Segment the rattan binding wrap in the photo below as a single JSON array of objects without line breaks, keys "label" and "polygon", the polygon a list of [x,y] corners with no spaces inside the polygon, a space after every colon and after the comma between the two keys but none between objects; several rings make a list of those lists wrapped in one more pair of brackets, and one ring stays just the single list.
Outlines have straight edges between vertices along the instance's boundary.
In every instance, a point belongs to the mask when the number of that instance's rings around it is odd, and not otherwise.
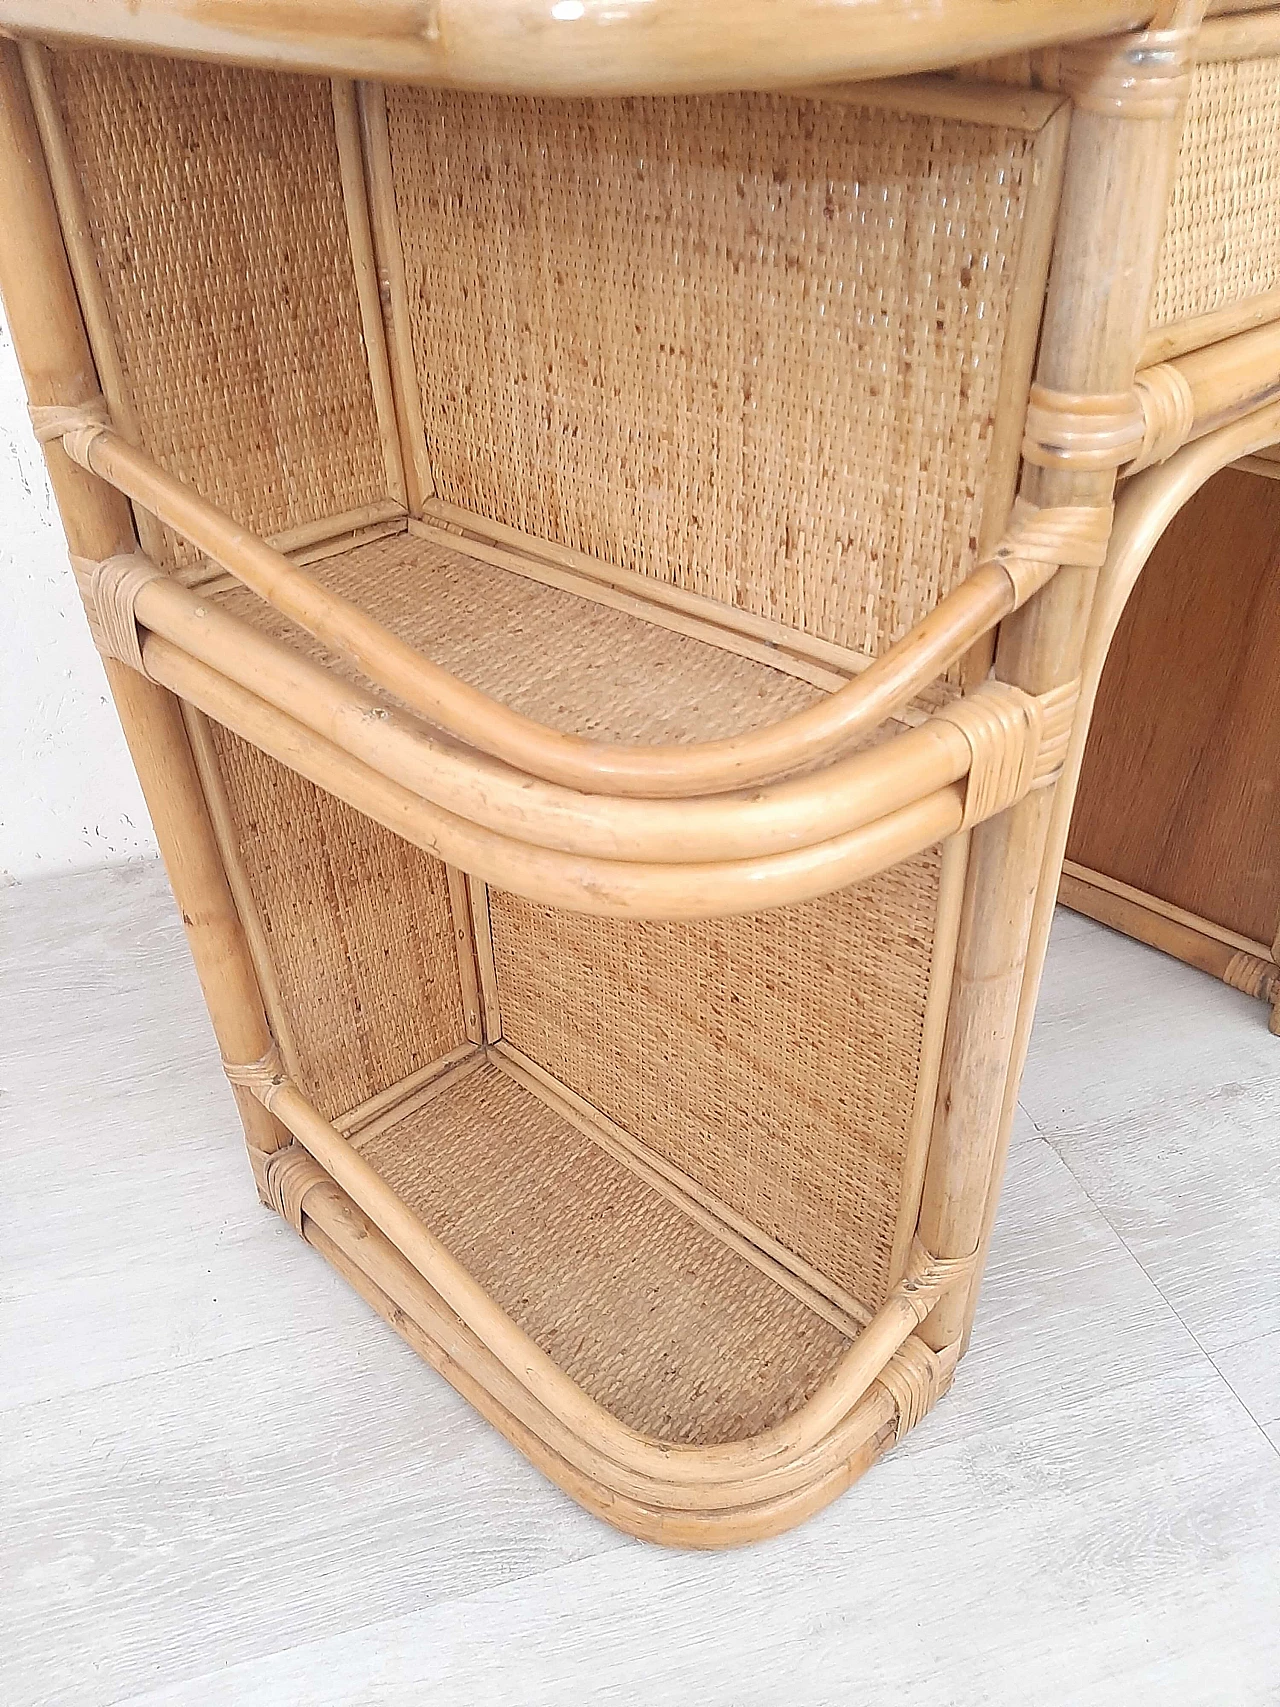
[{"label": "rattan binding wrap", "polygon": [[786,97],[744,96],[698,101],[552,102],[392,88],[388,94],[397,199],[431,463],[441,498],[515,527],[869,653],[901,635],[974,566],[1029,160],[1028,134]]},{"label": "rattan binding wrap", "polygon": [[[84,196],[104,290],[143,443],[162,463],[263,535],[357,508],[388,496],[340,189],[329,88],[326,82],[136,56],[60,50],[52,59],[55,84]],[[174,566],[194,560],[192,548],[166,532],[166,561]]]},{"label": "rattan binding wrap", "polygon": [[1280,288],[1280,186],[1275,173],[1274,144],[1280,129],[1280,57],[1206,63],[1195,68],[1152,314],[1152,325],[1162,327],[1194,318]]}]

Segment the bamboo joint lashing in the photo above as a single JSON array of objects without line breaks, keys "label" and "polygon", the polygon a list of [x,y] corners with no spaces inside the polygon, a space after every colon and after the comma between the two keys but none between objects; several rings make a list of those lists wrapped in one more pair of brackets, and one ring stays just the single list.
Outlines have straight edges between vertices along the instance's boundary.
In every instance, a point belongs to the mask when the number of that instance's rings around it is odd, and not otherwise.
[{"label": "bamboo joint lashing", "polygon": [[1079,109],[1109,117],[1144,119],[1169,119],[1177,116],[1189,92],[1195,31],[1187,26],[1145,31],[1061,49],[1058,62],[1061,85]]},{"label": "bamboo joint lashing", "polygon": [[300,1143],[293,1142],[272,1153],[265,1161],[263,1185],[268,1204],[301,1235],[303,1231],[303,1212],[307,1195],[316,1187],[327,1183],[330,1176]]},{"label": "bamboo joint lashing", "polygon": [[1145,418],[1136,388],[1108,393],[1080,393],[1057,390],[1036,383],[1030,390],[1022,447],[1023,459],[1039,467],[1082,472],[1115,471],[1138,455],[1144,442]]},{"label": "bamboo joint lashing", "polygon": [[110,428],[111,422],[107,402],[103,395],[99,394],[76,405],[30,405],[28,411],[36,438],[42,444],[65,439],[67,435],[88,431],[93,433]]},{"label": "bamboo joint lashing", "polygon": [[242,1064],[223,1062],[224,1073],[233,1086],[246,1088],[269,1109],[280,1090],[291,1083],[278,1047],[273,1043],[263,1056],[251,1063]]},{"label": "bamboo joint lashing", "polygon": [[1273,1000],[1276,989],[1276,966],[1240,949],[1233,955],[1222,974],[1223,981],[1236,990],[1254,999]]},{"label": "bamboo joint lashing", "polygon": [[875,1380],[887,1391],[897,1407],[895,1445],[928,1414],[940,1395],[943,1387],[943,1364],[940,1356],[915,1335],[910,1335],[892,1355]]},{"label": "bamboo joint lashing", "polygon": [[136,599],[141,588],[156,580],[165,578],[164,572],[145,554],[137,552],[116,555],[100,561],[72,555],[70,559],[95,645],[99,652],[146,674],[136,614]]},{"label": "bamboo joint lashing", "polygon": [[1155,364],[1139,372],[1134,382],[1145,424],[1142,442],[1134,459],[1125,470],[1125,474],[1132,474],[1169,458],[1189,440],[1195,428],[1196,402],[1191,385],[1179,366],[1172,362]]},{"label": "bamboo joint lashing", "polygon": [[1057,779],[1065,764],[1075,713],[1081,690],[1081,679],[1076,677],[1036,697],[1040,712],[1040,736],[1035,762],[1032,787],[1043,786]]},{"label": "bamboo joint lashing", "polygon": [[1028,792],[1033,783],[1041,733],[1041,712],[1038,699],[1007,683],[990,681],[936,713],[937,718],[958,727],[968,744],[971,756],[961,829],[965,829],[1005,810]]},{"label": "bamboo joint lashing", "polygon": [[899,1294],[912,1300],[919,1319],[923,1320],[943,1293],[952,1287],[966,1281],[972,1273],[978,1259],[978,1252],[974,1251],[965,1256],[956,1258],[940,1258],[933,1255],[917,1235],[913,1240],[906,1269],[896,1288]]},{"label": "bamboo joint lashing", "polygon": [[1006,571],[1013,588],[1015,609],[1019,608],[1064,565],[1097,568],[1105,562],[1113,515],[1112,505],[1039,506],[1021,495],[1015,499],[1006,531],[988,559]]}]

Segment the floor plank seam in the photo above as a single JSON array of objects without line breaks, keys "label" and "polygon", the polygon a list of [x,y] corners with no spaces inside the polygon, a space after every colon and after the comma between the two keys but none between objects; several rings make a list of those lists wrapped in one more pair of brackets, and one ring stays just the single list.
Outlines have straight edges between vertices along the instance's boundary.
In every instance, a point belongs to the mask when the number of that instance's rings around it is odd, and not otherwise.
[{"label": "floor plank seam", "polygon": [[1161,1287],[1155,1277],[1138,1256],[1123,1233],[1092,1194],[1049,1134],[1042,1132],[1033,1119],[1032,1124],[1057,1157],[1085,1199],[1110,1229],[1137,1269],[1145,1278],[1235,1402],[1272,1451],[1280,1457],[1280,1448],[1271,1438],[1266,1428],[1219,1368],[1215,1359]]}]

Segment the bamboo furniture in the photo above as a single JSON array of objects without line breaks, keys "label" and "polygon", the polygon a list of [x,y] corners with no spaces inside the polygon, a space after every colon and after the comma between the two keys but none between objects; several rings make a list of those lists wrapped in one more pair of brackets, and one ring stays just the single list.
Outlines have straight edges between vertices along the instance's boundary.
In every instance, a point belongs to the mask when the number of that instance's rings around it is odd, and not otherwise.
[{"label": "bamboo furniture", "polygon": [[1274,665],[1280,642],[1280,463],[1264,455],[1222,471],[1199,491],[1164,535],[1121,623],[1103,678],[1085,759],[1061,888],[1062,901],[1269,1003],[1271,1030],[1280,1033],[1280,700]]},{"label": "bamboo furniture", "polygon": [[1280,439],[1280,241],[1270,152],[1280,94],[1280,12],[1210,18],[1195,4],[979,0],[661,4],[224,0],[0,0],[0,286],[88,615],[154,819],[264,1197],[531,1460],[590,1509],[638,1536],[716,1546],[776,1533],[824,1505],[924,1416],[950,1382],[972,1318],[1089,715],[1122,606],[1165,525],[1213,472]]}]

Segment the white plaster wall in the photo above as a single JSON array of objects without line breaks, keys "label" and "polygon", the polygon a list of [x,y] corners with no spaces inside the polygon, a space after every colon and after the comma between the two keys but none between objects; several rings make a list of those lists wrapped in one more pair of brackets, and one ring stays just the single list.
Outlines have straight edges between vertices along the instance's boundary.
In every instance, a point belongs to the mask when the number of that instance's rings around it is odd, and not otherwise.
[{"label": "white plaster wall", "polygon": [[87,632],[40,452],[30,432],[22,386],[6,327],[0,317],[0,883],[154,855],[153,833],[111,704],[101,666]]}]

